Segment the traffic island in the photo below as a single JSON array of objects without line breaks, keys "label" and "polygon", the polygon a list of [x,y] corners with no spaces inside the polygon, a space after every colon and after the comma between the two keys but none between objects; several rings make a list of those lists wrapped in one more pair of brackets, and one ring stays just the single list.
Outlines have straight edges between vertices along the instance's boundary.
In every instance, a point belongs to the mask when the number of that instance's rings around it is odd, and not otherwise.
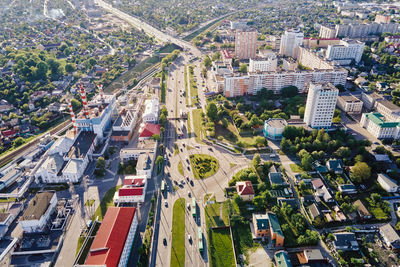
[{"label": "traffic island", "polygon": [[195,179],[204,179],[209,177],[213,175],[218,171],[219,167],[219,163],[217,159],[216,158],[206,154],[192,154],[194,155],[190,155],[190,161],[193,173]]}]

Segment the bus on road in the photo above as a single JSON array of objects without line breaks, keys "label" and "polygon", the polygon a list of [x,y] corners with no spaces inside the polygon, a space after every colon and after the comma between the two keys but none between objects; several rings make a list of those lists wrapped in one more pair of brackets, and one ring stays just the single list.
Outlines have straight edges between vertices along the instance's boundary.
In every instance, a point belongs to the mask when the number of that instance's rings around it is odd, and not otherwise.
[{"label": "bus on road", "polygon": [[203,246],[203,235],[201,227],[198,227],[198,233],[199,245],[199,249],[200,253],[202,253],[204,249]]},{"label": "bus on road", "polygon": [[165,189],[165,182],[166,181],[162,180],[161,187],[161,192],[164,193]]},{"label": "bus on road", "polygon": [[196,218],[196,201],[194,197],[192,199],[192,208],[191,206],[192,214],[193,218]]}]

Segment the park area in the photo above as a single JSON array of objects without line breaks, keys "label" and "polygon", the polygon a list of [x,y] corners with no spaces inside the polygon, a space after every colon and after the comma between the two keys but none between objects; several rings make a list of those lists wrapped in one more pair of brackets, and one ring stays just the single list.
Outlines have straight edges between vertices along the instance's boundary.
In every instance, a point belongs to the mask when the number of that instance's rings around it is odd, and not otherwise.
[{"label": "park area", "polygon": [[173,207],[172,235],[171,259],[170,266],[180,266],[184,267],[185,261],[185,206],[186,204],[185,199],[181,198],[176,200]]},{"label": "park area", "polygon": [[193,172],[194,177],[197,179],[202,179],[207,178],[213,175],[217,172],[219,168],[219,164],[217,159],[209,155],[203,154],[192,154],[194,155],[190,155],[190,160]]}]

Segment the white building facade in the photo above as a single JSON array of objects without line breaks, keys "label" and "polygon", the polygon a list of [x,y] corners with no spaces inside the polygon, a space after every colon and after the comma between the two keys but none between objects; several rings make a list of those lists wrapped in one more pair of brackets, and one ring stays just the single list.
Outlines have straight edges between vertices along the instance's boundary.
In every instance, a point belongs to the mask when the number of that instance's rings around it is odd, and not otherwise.
[{"label": "white building facade", "polygon": [[278,61],[276,55],[273,55],[267,58],[264,58],[250,59],[249,64],[249,71],[252,72],[259,72],[276,71]]},{"label": "white building facade", "polygon": [[142,118],[144,122],[156,123],[158,121],[159,109],[159,102],[157,98],[152,98],[154,99],[147,99],[145,102],[145,110],[142,116]]},{"label": "white building facade", "polygon": [[334,60],[341,65],[350,65],[353,60],[357,65],[360,61],[364,50],[365,43],[355,40],[345,39],[341,40],[339,45],[328,45],[326,54],[326,58],[330,60]]},{"label": "white building facade", "polygon": [[308,125],[313,128],[328,128],[331,126],[337,100],[339,90],[334,86],[330,83],[321,83],[317,84],[311,83],[309,89],[307,97],[305,112],[304,117],[304,122]]},{"label": "white building facade", "polygon": [[375,112],[369,113],[363,113],[359,124],[375,137],[379,139],[399,139],[400,135],[400,127],[398,122],[389,122],[384,120],[384,116],[382,114]]},{"label": "white building facade", "polygon": [[294,29],[286,31],[285,32],[281,37],[280,50],[280,54],[282,55],[289,56],[295,58],[297,58],[299,46],[303,44],[304,34],[298,29]]}]

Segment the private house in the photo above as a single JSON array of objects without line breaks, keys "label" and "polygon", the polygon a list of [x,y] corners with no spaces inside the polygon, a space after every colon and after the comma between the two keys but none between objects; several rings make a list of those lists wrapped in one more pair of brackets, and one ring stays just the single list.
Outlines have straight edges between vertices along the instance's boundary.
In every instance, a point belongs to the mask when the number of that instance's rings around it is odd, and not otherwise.
[{"label": "private house", "polygon": [[283,203],[285,203],[290,206],[294,209],[297,209],[298,208],[297,201],[295,198],[288,198],[278,197],[277,200],[278,205],[282,207],[283,205]]},{"label": "private house", "polygon": [[332,196],[327,188],[323,182],[320,178],[313,178],[311,182],[314,190],[315,190],[314,196],[315,196],[317,201],[319,201],[319,199],[323,199],[326,202],[333,202],[334,200]]},{"label": "private house", "polygon": [[384,190],[388,192],[393,193],[398,191],[398,186],[397,182],[385,174],[379,172],[377,181]]},{"label": "private house", "polygon": [[274,255],[275,266],[278,267],[291,267],[293,266],[289,256],[288,252],[287,252],[283,250],[279,250],[281,251],[277,251]]},{"label": "private house", "polygon": [[279,186],[286,185],[286,182],[284,181],[282,173],[279,171],[277,169],[273,164],[269,171],[268,177],[271,185],[273,185],[274,184]]},{"label": "private house", "polygon": [[340,233],[334,233],[335,240],[333,242],[334,247],[336,251],[340,250],[345,251],[357,251],[359,250],[359,246],[354,233],[346,232],[342,232]]},{"label": "private house", "polygon": [[298,262],[301,266],[325,266],[325,264],[329,261],[325,258],[323,256],[320,249],[304,249],[303,251],[296,253],[297,258]]},{"label": "private house", "polygon": [[379,231],[384,241],[387,246],[393,249],[398,250],[400,249],[400,237],[393,227],[389,224],[387,224],[380,227],[379,226]]},{"label": "private house", "polygon": [[108,207],[108,208],[100,227],[93,241],[84,264],[78,266],[127,266],[138,223],[136,212],[136,208],[132,207]]},{"label": "private house", "polygon": [[313,178],[311,182],[314,190],[320,189],[320,188],[324,187],[324,185],[323,181],[319,178]]},{"label": "private house", "polygon": [[321,164],[320,162],[316,161],[314,163],[313,161],[313,166],[314,170],[322,174],[325,173],[329,172],[328,171],[327,167]]},{"label": "private house", "polygon": [[269,224],[268,215],[266,214],[253,214],[252,216],[252,220],[254,229],[254,233],[256,237],[257,238],[261,238],[269,236]]},{"label": "private house", "polygon": [[20,219],[19,223],[24,233],[39,233],[44,231],[47,224],[50,218],[50,216],[54,211],[57,204],[57,198],[55,192],[44,191],[46,192],[40,192],[36,194],[34,198],[31,199],[28,205]]},{"label": "private house", "polygon": [[343,163],[341,159],[331,159],[327,161],[326,166],[328,170],[329,171],[333,172],[337,174],[342,174],[343,172],[343,167],[344,167]]},{"label": "private house", "polygon": [[255,195],[254,189],[252,185],[251,181],[240,181],[236,183],[236,189],[239,196],[245,201],[252,201]]},{"label": "private house", "polygon": [[361,201],[362,200],[356,200],[353,204],[356,208],[357,209],[357,213],[360,219],[365,220],[373,218],[371,214],[365,206]]},{"label": "private house", "polygon": [[266,214],[253,214],[253,220],[252,218],[254,232],[253,234],[254,238],[261,238],[268,237],[271,239],[271,243],[276,247],[280,247],[284,245],[284,236],[277,218],[275,214],[271,212],[267,212]]},{"label": "private house", "polygon": [[308,211],[312,220],[314,221],[317,218],[321,216],[321,213],[318,207],[314,202],[313,204],[312,204],[308,207]]},{"label": "private house", "polygon": [[352,184],[341,184],[339,185],[338,186],[338,190],[343,194],[356,194],[357,192],[357,191],[356,187]]}]

